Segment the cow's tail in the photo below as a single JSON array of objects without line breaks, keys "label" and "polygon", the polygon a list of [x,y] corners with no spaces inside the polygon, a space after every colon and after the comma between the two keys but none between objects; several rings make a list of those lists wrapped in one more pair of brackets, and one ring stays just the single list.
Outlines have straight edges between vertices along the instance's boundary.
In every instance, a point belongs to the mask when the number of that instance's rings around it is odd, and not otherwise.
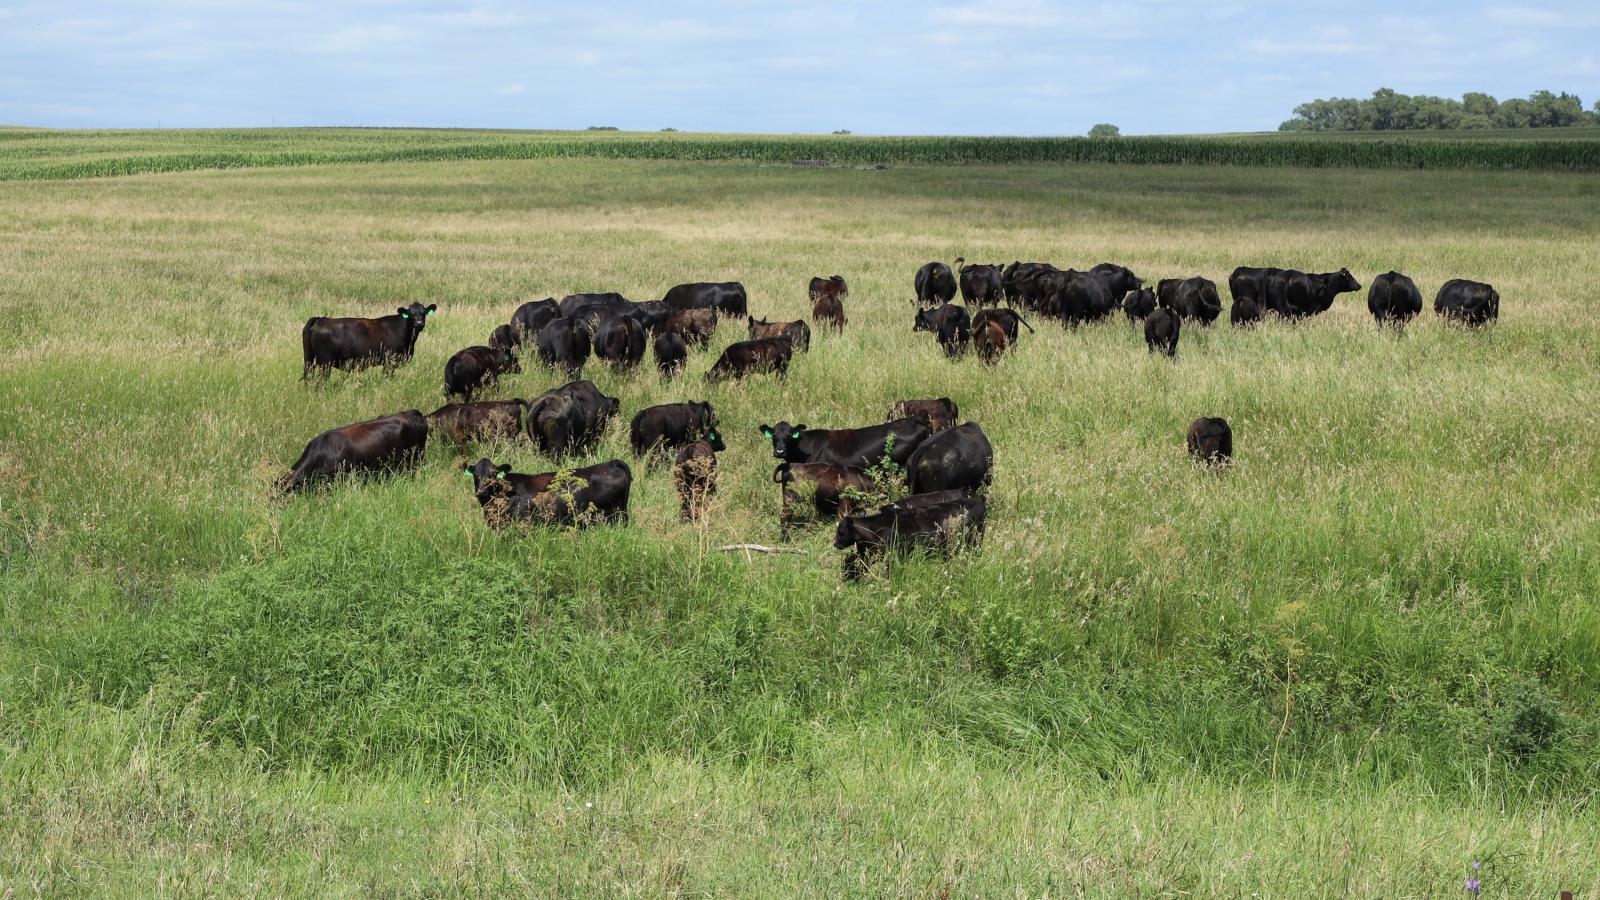
[{"label": "cow's tail", "polygon": [[1018,322],[1028,329],[1029,333],[1035,333],[1034,329],[1021,315],[1017,315]]},{"label": "cow's tail", "polygon": [[787,460],[777,465],[774,470],[772,476],[772,482],[786,486],[791,482],[790,464]]}]

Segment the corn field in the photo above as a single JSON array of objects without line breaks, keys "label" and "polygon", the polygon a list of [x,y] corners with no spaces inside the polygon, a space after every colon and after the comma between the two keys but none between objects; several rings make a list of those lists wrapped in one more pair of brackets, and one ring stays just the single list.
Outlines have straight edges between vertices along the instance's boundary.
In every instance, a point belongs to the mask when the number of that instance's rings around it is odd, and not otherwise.
[{"label": "corn field", "polygon": [[1354,141],[1314,137],[1288,139],[1277,136],[1087,138],[967,137],[743,136],[623,133],[448,131],[373,129],[283,129],[120,132],[0,131],[0,180],[70,179],[195,170],[293,166],[310,164],[563,158],[568,157],[675,160],[747,160],[774,163],[808,160],[837,165],[1044,163],[1087,162],[1168,165],[1285,166],[1317,168],[1460,169],[1600,171],[1600,143],[1589,128],[1574,136],[1535,140],[1413,136]]}]

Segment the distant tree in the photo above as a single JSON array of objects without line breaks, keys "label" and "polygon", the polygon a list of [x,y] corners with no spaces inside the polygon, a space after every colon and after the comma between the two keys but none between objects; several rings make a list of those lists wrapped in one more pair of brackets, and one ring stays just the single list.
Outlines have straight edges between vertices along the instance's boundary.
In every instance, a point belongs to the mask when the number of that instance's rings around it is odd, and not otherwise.
[{"label": "distant tree", "polygon": [[660,130],[663,132],[678,132],[679,130],[674,127],[665,127]]},{"label": "distant tree", "polygon": [[850,135],[852,132],[848,129],[839,129],[832,132],[833,135]]},{"label": "distant tree", "polygon": [[1468,92],[1462,96],[1463,111],[1468,115],[1482,116],[1487,120],[1493,117],[1500,103],[1492,95],[1476,92]]},{"label": "distant tree", "polygon": [[1584,119],[1584,110],[1580,99],[1576,96],[1563,92],[1557,95],[1547,90],[1539,90],[1529,97],[1529,101],[1534,108],[1532,126],[1537,127],[1568,127],[1582,123]]},{"label": "distant tree", "polygon": [[585,129],[588,131],[619,131],[620,129],[616,126],[589,126]]},{"label": "distant tree", "polygon": [[1535,111],[1532,103],[1525,99],[1513,98],[1502,102],[1497,109],[1493,121],[1497,127],[1508,128],[1523,128],[1532,127]]},{"label": "distant tree", "polygon": [[1467,92],[1460,100],[1422,95],[1410,96],[1388,88],[1380,88],[1367,100],[1344,98],[1317,99],[1295,106],[1294,117],[1280,124],[1279,130],[1288,132],[1423,130],[1502,128],[1559,127],[1600,122],[1600,102],[1593,113],[1586,113],[1580,98],[1574,95],[1540,90],[1526,99],[1513,99],[1501,102],[1491,95],[1479,92]]},{"label": "distant tree", "polygon": [[1121,135],[1119,127],[1113,124],[1105,123],[1101,123],[1093,125],[1087,135],[1092,138],[1119,138]]}]

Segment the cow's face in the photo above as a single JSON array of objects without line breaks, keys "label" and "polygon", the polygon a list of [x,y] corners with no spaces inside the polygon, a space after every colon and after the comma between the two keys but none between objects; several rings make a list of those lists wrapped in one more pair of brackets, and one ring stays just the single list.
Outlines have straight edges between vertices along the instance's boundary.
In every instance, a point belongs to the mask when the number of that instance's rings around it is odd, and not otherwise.
[{"label": "cow's face", "polygon": [[1335,287],[1342,292],[1360,291],[1361,286],[1347,268],[1341,268],[1334,281]]},{"label": "cow's face", "polygon": [[709,444],[714,452],[721,452],[726,450],[726,446],[719,432],[714,428],[708,428],[704,434],[704,438]]},{"label": "cow's face", "polygon": [[520,374],[521,370],[518,358],[511,350],[507,349],[501,352],[503,353],[500,371],[503,373]]},{"label": "cow's face", "polygon": [[914,332],[929,331],[935,330],[931,311],[924,310],[917,312],[914,323]]},{"label": "cow's face", "polygon": [[862,539],[861,529],[854,517],[846,517],[839,520],[836,530],[834,541],[834,547],[841,550],[850,548]]},{"label": "cow's face", "polygon": [[792,462],[806,462],[800,447],[800,440],[806,431],[806,426],[802,424],[792,425],[786,422],[781,421],[774,426],[764,425],[760,426],[761,433],[772,442],[774,458]]},{"label": "cow's face", "polygon": [[510,489],[507,478],[511,471],[511,466],[506,464],[496,466],[489,458],[482,458],[478,462],[462,466],[464,473],[473,480],[475,496],[483,497],[509,493]]},{"label": "cow's face", "polygon": [[418,303],[414,303],[409,306],[398,308],[398,312],[413,333],[419,333],[424,329],[427,320],[436,310],[436,305],[430,304],[425,307]]},{"label": "cow's face", "polygon": [[619,398],[602,395],[602,398],[608,409],[610,415],[615,416],[620,412],[620,402]]}]

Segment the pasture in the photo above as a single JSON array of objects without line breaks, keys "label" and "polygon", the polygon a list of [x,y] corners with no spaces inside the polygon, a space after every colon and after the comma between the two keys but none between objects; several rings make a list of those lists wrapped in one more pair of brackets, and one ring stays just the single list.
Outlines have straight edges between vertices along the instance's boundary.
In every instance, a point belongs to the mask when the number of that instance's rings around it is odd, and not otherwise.
[{"label": "pasture", "polygon": [[[660,894],[1455,895],[1475,859],[1492,897],[1600,891],[1600,724],[1600,395],[1600,324],[1592,318],[1600,181],[1578,173],[1030,164],[803,169],[761,162],[553,158],[330,164],[0,184],[0,893]],[[280,498],[271,489],[311,436],[331,426],[442,403],[442,365],[529,299],[611,289],[644,301],[684,281],[742,280],[756,316],[809,318],[808,279],[839,272],[850,282],[845,333],[817,333],[787,375],[708,385],[701,375],[743,325],[728,319],[681,379],[584,369],[623,409],[588,463],[619,456],[635,467],[631,526],[490,531],[449,446],[432,443],[419,471]],[[1122,263],[1147,279],[1204,274],[1222,285],[1236,264],[1411,274],[1429,307],[1404,333],[1375,329],[1360,291],[1301,324],[1186,327],[1175,362],[1153,356],[1123,317],[1071,330],[1042,320],[996,368],[944,357],[929,334],[912,334],[912,274],[924,261]],[[725,543],[779,543],[772,453],[756,426],[781,419],[829,428],[879,423],[894,400],[946,396],[985,428],[997,451],[987,538],[977,554],[903,562],[847,585],[827,526],[796,533],[797,556],[719,552]],[[682,400],[714,403],[726,441],[717,499],[700,525],[682,524],[670,475],[630,457],[625,423],[641,406]],[[300,326],[312,315],[383,315],[412,300],[438,304],[409,366],[300,382]],[[1500,324],[1474,331],[1436,321],[1432,293],[1452,276],[1493,282],[1502,297]],[[1183,452],[1184,428],[1202,414],[1232,423],[1236,463],[1224,472],[1194,467]],[[489,397],[530,397],[568,380],[528,355]],[[530,473],[555,468],[524,442],[474,452]]]}]

